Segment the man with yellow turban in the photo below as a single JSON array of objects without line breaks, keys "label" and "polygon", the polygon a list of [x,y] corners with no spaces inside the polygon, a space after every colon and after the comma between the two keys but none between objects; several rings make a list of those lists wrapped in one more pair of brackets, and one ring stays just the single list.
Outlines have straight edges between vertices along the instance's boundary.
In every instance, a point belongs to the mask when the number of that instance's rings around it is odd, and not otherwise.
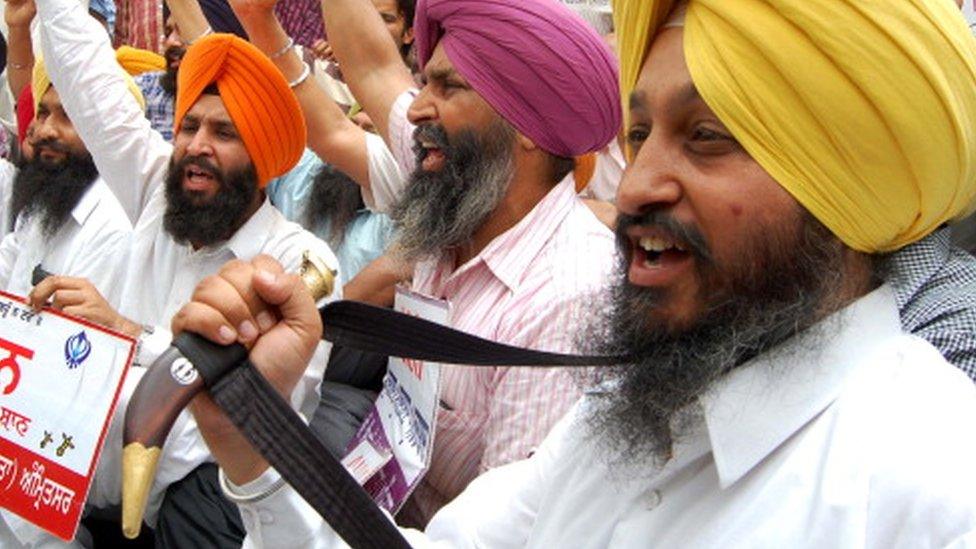
[{"label": "man with yellow turban", "polygon": [[[11,198],[4,206],[12,224],[0,244],[0,289],[25,297],[32,288],[32,272],[39,265],[47,270],[88,279],[104,293],[118,297],[111,285],[120,265],[111,253],[127,243],[132,227],[115,196],[99,175],[92,157],[63,107],[59,92],[50,83],[43,60],[38,58],[32,72],[33,106],[27,107],[38,114],[31,124],[32,130],[27,138],[34,153],[23,158],[16,168],[4,169],[1,177],[10,184]],[[137,88],[129,88],[137,100],[141,98]]]},{"label": "man with yellow turban", "polygon": [[[189,299],[195,285],[231,259],[246,260],[265,253],[295,271],[307,250],[332,267],[338,262],[326,244],[296,224],[288,222],[267,200],[263,189],[269,180],[291,169],[304,150],[305,128],[298,102],[284,77],[263,54],[244,40],[228,34],[212,34],[194,41],[180,67],[173,145],[165,141],[150,125],[128,91],[107,36],[75,0],[38,0],[42,50],[52,83],[62,94],[63,106],[107,183],[134,226],[131,242],[115,256],[124,271],[115,281],[121,297],[108,303],[87,280],[62,276],[46,278],[34,288],[29,298],[38,306],[51,300],[55,308],[74,307],[82,316],[139,339],[139,345],[87,501],[98,508],[120,502],[121,422],[128,398],[143,372],[172,341],[168,328],[174,313]],[[211,458],[190,417],[184,417],[163,452],[159,476],[150,496],[148,519],[152,524],[165,487]],[[312,368],[294,390],[293,403],[312,415],[323,366]],[[251,341],[272,319],[262,318],[258,324],[246,323],[225,334],[229,341]],[[25,544],[41,532],[31,528],[16,533]]]},{"label": "man with yellow turban", "polygon": [[[969,210],[976,183],[976,43],[951,0],[809,2],[805,0],[693,0],[683,5],[651,0],[620,0],[615,4],[631,162],[618,193],[621,270],[593,351],[627,356],[626,364],[600,371],[599,382],[527,460],[487,472],[433,518],[425,532],[401,531],[414,547],[846,547],[917,547],[964,545],[976,535],[976,438],[972,434],[976,387],[927,342],[903,333],[892,289],[881,281],[878,260]],[[248,525],[251,547],[300,541],[303,547],[342,547],[339,537],[286,486],[241,504],[243,515],[261,518]],[[251,347],[251,362],[280,381],[301,375],[304,361],[279,359],[305,329],[304,348],[314,347],[318,316],[309,305],[291,307],[282,322],[293,331],[269,332]],[[256,476],[258,457],[227,453],[242,444],[224,416],[196,416],[227,477],[253,491],[272,485],[274,474]],[[263,308],[252,288],[239,286],[188,306],[180,327],[199,333],[212,333],[241,307]],[[256,267],[238,264],[223,274],[236,281]],[[302,297],[281,287],[274,297],[297,303]]]}]

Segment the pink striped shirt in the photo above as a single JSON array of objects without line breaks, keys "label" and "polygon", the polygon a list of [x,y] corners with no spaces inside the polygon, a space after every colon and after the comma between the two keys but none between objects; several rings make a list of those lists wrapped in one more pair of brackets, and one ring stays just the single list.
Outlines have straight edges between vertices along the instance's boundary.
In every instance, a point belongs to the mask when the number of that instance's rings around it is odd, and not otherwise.
[{"label": "pink striped shirt", "polygon": [[[412,286],[415,291],[450,301],[452,307],[451,326],[495,341],[542,350],[564,352],[575,351],[580,319],[605,287],[614,263],[614,236],[576,196],[571,178],[555,186],[519,223],[493,240],[477,256],[455,270],[453,251],[444,252],[439,258],[420,263],[415,268]],[[440,398],[443,408],[439,411],[430,470],[399,517],[401,522],[415,524],[426,521],[443,505],[455,497],[482,471],[527,457],[580,394],[570,371],[564,369],[443,367]],[[412,169],[412,151],[406,159],[413,128],[406,119],[407,101],[398,101],[391,114],[390,127],[394,153],[403,166]],[[402,188],[373,188],[377,206],[381,209],[402,192]]]}]

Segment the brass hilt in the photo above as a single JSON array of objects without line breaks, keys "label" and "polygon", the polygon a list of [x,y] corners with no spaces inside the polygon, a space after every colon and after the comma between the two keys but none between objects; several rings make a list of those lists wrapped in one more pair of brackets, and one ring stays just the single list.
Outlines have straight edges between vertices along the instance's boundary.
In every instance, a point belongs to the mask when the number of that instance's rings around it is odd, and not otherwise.
[{"label": "brass hilt", "polygon": [[[124,536],[132,540],[139,535],[149,494],[152,487],[162,447],[177,417],[193,397],[247,357],[247,350],[240,344],[221,346],[210,342],[195,334],[180,334],[170,348],[153,363],[134,391],[126,410],[123,438],[122,475],[122,527]],[[306,250],[298,275],[317,301],[331,294],[334,288],[336,272],[318,257]],[[208,376],[202,376],[192,360],[207,359]]]}]

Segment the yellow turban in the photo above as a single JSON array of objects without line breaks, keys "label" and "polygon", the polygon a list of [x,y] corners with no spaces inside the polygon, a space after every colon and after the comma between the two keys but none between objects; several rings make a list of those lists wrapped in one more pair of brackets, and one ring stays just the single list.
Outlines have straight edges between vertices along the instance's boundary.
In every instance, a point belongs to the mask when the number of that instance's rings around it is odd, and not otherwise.
[{"label": "yellow turban", "polygon": [[[851,248],[870,253],[893,251],[921,238],[945,222],[971,213],[976,195],[976,42],[956,6],[945,0],[909,0],[868,2],[861,0],[690,0],[684,24],[684,50],[690,74],[701,96],[757,162],[819,220]],[[622,92],[625,106],[635,84],[652,40],[676,3],[672,0],[615,0],[614,14],[621,61]]]},{"label": "yellow turban", "polygon": [[[32,74],[31,88],[33,97],[34,111],[36,115],[41,98],[51,85],[51,82],[46,69],[43,59],[39,56],[36,58]],[[146,109],[145,100],[139,88],[130,75],[123,70],[119,70],[126,82],[128,89],[143,110]]]},{"label": "yellow turban", "polygon": [[290,170],[303,154],[306,141],[306,129],[300,104],[279,70],[260,50],[238,37],[230,34],[211,34],[194,43],[188,50],[181,63],[178,75],[176,107],[174,115],[176,134],[184,116],[208,86],[215,82],[221,99],[243,142],[256,169],[259,184],[262,188],[269,180]]},{"label": "yellow turban", "polygon": [[153,71],[161,71],[166,69],[166,61],[164,57],[156,53],[146,50],[136,48],[129,46],[121,46],[116,51],[116,58],[119,64],[132,76],[137,76],[143,73]]}]

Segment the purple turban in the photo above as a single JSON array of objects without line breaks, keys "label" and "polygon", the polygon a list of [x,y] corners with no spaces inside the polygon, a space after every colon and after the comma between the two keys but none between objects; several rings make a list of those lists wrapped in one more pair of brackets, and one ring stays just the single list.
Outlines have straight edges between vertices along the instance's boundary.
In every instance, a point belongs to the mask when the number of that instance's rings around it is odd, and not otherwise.
[{"label": "purple turban", "polygon": [[573,157],[601,149],[615,137],[621,126],[617,62],[608,47],[584,20],[556,0],[418,0],[414,28],[418,58],[421,68],[426,64],[438,42],[442,42],[447,56],[456,69],[483,98],[512,125],[546,151],[558,156]]}]

